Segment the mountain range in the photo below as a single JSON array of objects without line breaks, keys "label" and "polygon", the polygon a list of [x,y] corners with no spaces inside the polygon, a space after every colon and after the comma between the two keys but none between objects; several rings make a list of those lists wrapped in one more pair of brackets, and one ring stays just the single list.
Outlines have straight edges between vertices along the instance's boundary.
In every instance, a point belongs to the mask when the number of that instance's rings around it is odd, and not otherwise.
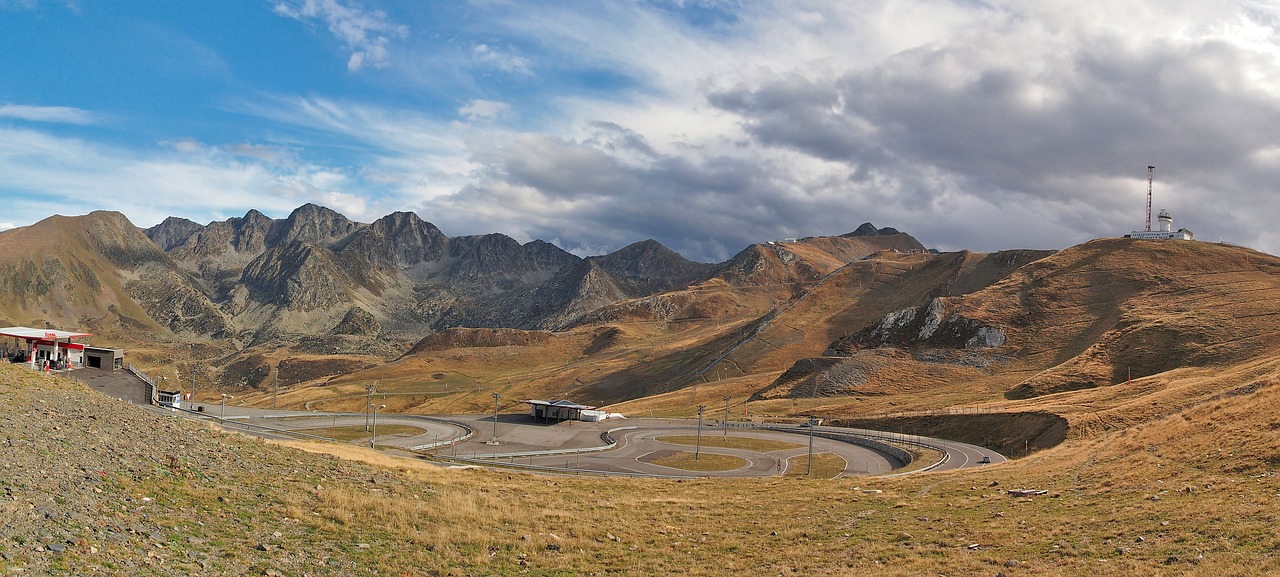
[{"label": "mountain range", "polygon": [[[370,223],[359,223],[325,207],[307,203],[283,219],[272,219],[257,211],[204,225],[173,216],[143,231],[114,211],[74,217],[54,216],[33,225],[0,233],[0,290],[9,297],[0,306],[0,321],[12,324],[77,328],[119,339],[229,342],[237,349],[278,341],[322,343],[318,348],[387,352],[387,343],[413,342],[428,334],[453,327],[479,327],[562,331],[617,303],[658,294],[717,278],[733,285],[767,284],[779,274],[768,263],[799,267],[795,275],[816,277],[803,259],[790,259],[780,245],[764,243],[747,248],[724,264],[692,262],[653,240],[640,241],[608,255],[581,258],[542,240],[522,244],[503,234],[450,237],[412,212],[396,212]],[[846,236],[820,239],[834,256],[853,258],[884,249],[919,251],[924,248],[909,235],[865,224]]]}]

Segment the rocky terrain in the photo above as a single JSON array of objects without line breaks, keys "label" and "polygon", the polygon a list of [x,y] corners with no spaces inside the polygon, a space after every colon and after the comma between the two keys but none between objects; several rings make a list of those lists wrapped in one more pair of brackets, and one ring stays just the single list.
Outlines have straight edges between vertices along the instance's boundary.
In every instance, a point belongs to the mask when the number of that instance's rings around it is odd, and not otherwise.
[{"label": "rocky terrain", "polygon": [[[771,280],[754,246],[724,264],[695,263],[652,240],[638,242],[608,255],[580,258],[542,240],[522,244],[502,234],[450,237],[412,212],[395,213],[369,223],[354,222],[328,208],[307,204],[278,221],[253,210],[242,216],[204,225],[173,217],[142,232],[119,213],[97,212],[81,217],[54,216],[34,225],[0,233],[0,291],[8,297],[0,306],[0,322],[16,325],[45,325],[80,328],[100,334],[141,336],[149,340],[224,341],[238,348],[264,343],[334,337],[341,347],[354,339],[412,342],[427,334],[455,326],[562,330],[582,321],[591,313],[619,302],[656,295],[719,277],[750,285]],[[908,235],[866,224],[850,235],[805,240],[846,261],[883,249],[919,250],[923,247]]]},{"label": "rocky terrain", "polygon": [[0,575],[188,575],[193,574],[318,575],[366,574],[380,537],[368,534],[368,543],[315,541],[307,535],[315,531],[299,521],[291,495],[322,492],[326,485],[358,484],[390,491],[388,472],[350,463],[288,451],[193,422],[154,413],[101,396],[73,381],[51,378],[6,365],[0,368],[0,533]]}]

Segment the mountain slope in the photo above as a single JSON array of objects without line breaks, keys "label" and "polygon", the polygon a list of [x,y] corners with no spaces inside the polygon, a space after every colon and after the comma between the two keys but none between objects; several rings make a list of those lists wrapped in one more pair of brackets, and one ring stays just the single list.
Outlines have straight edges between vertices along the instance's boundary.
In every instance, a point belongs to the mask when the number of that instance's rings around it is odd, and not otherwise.
[{"label": "mountain slope", "polygon": [[132,343],[145,336],[174,332],[226,336],[227,318],[202,291],[195,287],[187,274],[119,212],[96,212],[80,217],[55,216],[30,226],[0,233],[0,290],[6,297],[0,300],[0,315],[11,324],[77,328]]}]

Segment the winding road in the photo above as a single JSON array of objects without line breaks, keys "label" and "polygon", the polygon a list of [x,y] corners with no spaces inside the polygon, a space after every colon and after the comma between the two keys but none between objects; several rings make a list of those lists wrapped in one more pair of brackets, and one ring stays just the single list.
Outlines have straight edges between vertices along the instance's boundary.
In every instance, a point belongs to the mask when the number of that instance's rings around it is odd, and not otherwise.
[{"label": "winding road", "polygon": [[[703,425],[701,453],[742,458],[744,465],[727,471],[691,471],[664,466],[654,461],[677,452],[694,452],[694,446],[663,441],[663,437],[696,436],[695,421],[676,419],[626,419],[591,423],[574,421],[540,422],[526,415],[500,415],[496,423],[492,415],[423,416],[379,413],[375,425],[391,434],[369,434],[378,447],[413,452],[429,452],[437,456],[480,464],[495,463],[547,471],[648,476],[766,477],[786,474],[791,458],[808,454],[809,428],[776,426],[770,430],[743,423],[733,423],[728,431],[713,425]],[[905,474],[929,470],[940,471],[982,466],[1005,461],[1005,457],[982,447],[947,440],[865,430],[816,426],[813,446],[814,454],[829,453],[840,457],[846,464],[840,475],[887,475],[904,465],[898,459],[881,451],[840,440],[822,438],[822,434],[850,434],[898,446],[916,445],[934,448],[945,455],[941,461]],[[311,438],[327,440],[340,430],[374,425],[372,416],[359,413],[328,413],[312,411],[287,411],[204,404],[204,412],[176,411],[189,416],[213,421],[228,429],[266,438]],[[792,447],[768,451],[708,446],[725,435],[792,443]],[[387,425],[401,425],[421,430],[415,434],[396,432]],[[611,448],[604,439],[605,433],[616,442]],[[349,443],[367,445],[368,441],[360,438]],[[152,410],[174,412],[164,407]]]}]

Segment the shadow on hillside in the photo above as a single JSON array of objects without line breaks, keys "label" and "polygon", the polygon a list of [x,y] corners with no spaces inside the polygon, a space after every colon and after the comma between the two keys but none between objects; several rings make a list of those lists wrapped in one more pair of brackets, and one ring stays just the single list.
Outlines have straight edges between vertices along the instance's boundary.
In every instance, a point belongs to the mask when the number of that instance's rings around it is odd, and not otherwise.
[{"label": "shadow on hillside", "polygon": [[896,432],[949,439],[986,447],[1011,458],[1022,457],[1030,452],[1051,448],[1063,442],[1068,432],[1068,423],[1066,419],[1053,413],[1038,411],[1034,412],[908,416],[861,419],[835,419],[831,424],[839,426]]}]

